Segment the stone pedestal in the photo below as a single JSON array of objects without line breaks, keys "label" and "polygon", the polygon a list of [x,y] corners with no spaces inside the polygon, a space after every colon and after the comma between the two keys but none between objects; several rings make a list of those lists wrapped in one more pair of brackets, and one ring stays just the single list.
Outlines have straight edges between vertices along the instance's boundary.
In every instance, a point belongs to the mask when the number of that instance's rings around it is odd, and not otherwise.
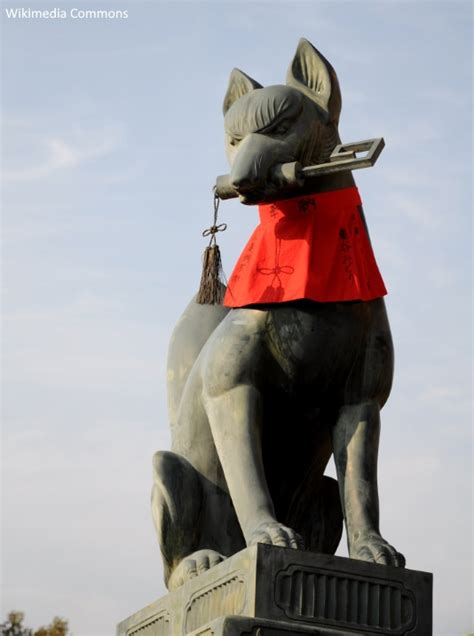
[{"label": "stone pedestal", "polygon": [[352,636],[356,634],[394,636],[432,636],[432,575],[428,573],[379,565],[343,558],[258,544],[235,555],[203,574],[191,580],[185,585],[134,614],[119,624],[117,636],[288,636],[292,635]]}]

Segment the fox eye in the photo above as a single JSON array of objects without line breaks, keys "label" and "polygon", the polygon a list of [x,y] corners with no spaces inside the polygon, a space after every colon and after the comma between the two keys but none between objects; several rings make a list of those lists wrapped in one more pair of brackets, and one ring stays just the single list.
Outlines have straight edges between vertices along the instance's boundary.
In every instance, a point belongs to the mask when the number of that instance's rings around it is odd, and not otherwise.
[{"label": "fox eye", "polygon": [[293,122],[289,119],[285,119],[280,122],[275,128],[272,132],[277,135],[284,134],[289,130]]},{"label": "fox eye", "polygon": [[237,146],[239,142],[239,140],[233,137],[229,137],[229,138],[228,142],[230,146]]}]

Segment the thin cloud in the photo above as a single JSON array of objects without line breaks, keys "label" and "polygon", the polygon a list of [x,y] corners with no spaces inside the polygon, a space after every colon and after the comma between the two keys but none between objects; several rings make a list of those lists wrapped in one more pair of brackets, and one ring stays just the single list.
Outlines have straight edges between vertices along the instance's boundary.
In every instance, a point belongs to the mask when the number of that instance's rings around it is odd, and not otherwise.
[{"label": "thin cloud", "polygon": [[[109,126],[97,129],[86,129],[78,127],[71,131],[64,131],[60,134],[40,135],[35,130],[41,125],[38,121],[27,127],[24,122],[22,126],[12,125],[8,126],[5,133],[7,150],[4,160],[6,167],[3,177],[4,182],[26,182],[46,178],[67,169],[75,169],[95,159],[106,156],[114,152],[119,146],[123,137],[123,130],[121,126]],[[23,166],[25,154],[36,157],[35,162],[30,165]],[[12,164],[20,164],[20,167],[8,167]]]}]

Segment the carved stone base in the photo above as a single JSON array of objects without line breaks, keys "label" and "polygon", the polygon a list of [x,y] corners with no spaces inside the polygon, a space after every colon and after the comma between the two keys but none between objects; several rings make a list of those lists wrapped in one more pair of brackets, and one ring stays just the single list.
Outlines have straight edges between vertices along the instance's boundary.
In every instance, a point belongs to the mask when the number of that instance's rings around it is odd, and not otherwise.
[{"label": "carved stone base", "polygon": [[235,555],[201,575],[191,580],[185,585],[134,614],[118,625],[117,636],[288,636],[292,634],[309,634],[325,636],[354,636],[354,634],[394,636],[432,636],[432,575],[428,573],[390,567],[343,558],[258,544]]},{"label": "carved stone base", "polygon": [[213,620],[205,626],[191,633],[189,636],[290,636],[294,635],[309,636],[354,636],[354,632],[351,632],[322,628],[300,626],[286,621],[276,621],[260,618],[254,618],[231,616]]}]

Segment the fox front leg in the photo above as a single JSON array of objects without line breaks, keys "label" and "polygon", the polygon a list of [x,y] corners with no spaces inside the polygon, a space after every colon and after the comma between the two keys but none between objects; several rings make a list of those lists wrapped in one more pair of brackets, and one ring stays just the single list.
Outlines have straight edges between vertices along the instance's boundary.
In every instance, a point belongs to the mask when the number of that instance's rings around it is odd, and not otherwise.
[{"label": "fox front leg", "polygon": [[379,506],[377,476],[377,464],[380,428],[380,408],[376,401],[342,407],[333,432],[333,448],[346,527],[349,554],[351,558],[404,568],[405,558],[381,536],[379,526]]},{"label": "fox front leg", "polygon": [[265,475],[261,444],[262,410],[261,396],[258,386],[258,376],[266,372],[261,368],[265,345],[266,312],[262,310],[238,309],[232,311],[217,328],[206,345],[201,361],[203,370],[202,380],[203,402],[231,498],[244,536],[248,546],[258,543],[265,543],[295,548],[302,547],[302,539],[296,532],[278,522]]}]

